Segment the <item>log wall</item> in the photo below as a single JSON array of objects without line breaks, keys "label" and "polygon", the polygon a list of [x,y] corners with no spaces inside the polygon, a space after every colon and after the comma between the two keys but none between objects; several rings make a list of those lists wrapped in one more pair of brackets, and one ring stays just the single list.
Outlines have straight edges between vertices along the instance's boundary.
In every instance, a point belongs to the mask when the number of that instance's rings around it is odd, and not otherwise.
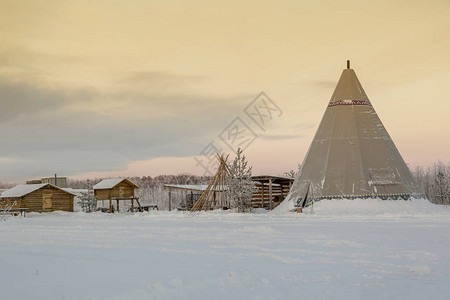
[{"label": "log wall", "polygon": [[107,200],[116,198],[129,197],[134,197],[135,195],[135,187],[131,185],[130,185],[126,182],[121,182],[114,187],[110,189],[97,189],[93,192],[97,198],[97,200]]},{"label": "log wall", "polygon": [[[33,212],[54,211],[59,210],[73,212],[73,205],[74,195],[66,192],[49,186],[46,186],[38,190],[32,192],[22,197],[18,198],[11,198],[5,199],[11,203],[15,201],[18,203],[13,208],[28,208],[28,212]],[[43,207],[43,203],[44,195],[51,195],[51,208],[44,210]]]}]

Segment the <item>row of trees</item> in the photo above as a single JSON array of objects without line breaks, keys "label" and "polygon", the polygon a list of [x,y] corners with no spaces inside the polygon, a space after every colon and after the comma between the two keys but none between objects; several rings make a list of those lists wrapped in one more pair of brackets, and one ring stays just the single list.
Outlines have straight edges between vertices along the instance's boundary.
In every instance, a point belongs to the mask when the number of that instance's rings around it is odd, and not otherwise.
[{"label": "row of trees", "polygon": [[[154,177],[148,176],[129,178],[141,187],[137,190],[137,194],[142,204],[156,204],[162,209],[168,209],[168,194],[163,184],[185,184],[192,185],[209,184],[211,177],[204,176],[198,176],[190,174],[180,174],[176,175],[162,175]],[[429,167],[417,166],[411,169],[412,173],[420,189],[432,203],[439,204],[450,205],[450,164],[446,164],[438,162]],[[251,211],[251,199],[255,186],[251,179],[252,173],[252,168],[248,166],[248,163],[241,149],[238,149],[237,155],[233,161],[229,166],[230,173],[228,195],[231,199],[232,207],[241,212]],[[101,178],[90,179],[82,180],[68,180],[68,186],[77,189],[90,189],[88,193],[83,194],[80,204],[85,211],[90,211],[94,210],[93,203],[96,203],[92,198],[92,186],[101,181]],[[295,178],[297,171],[292,170],[282,175]]]},{"label": "row of trees", "polygon": [[[205,176],[198,176],[190,174],[180,174],[176,175],[161,175],[154,177],[149,176],[135,177],[130,177],[129,179],[134,182],[142,188],[153,188],[165,184],[192,184],[194,185],[199,184],[203,184],[210,181],[211,177]],[[86,188],[87,179],[68,179],[68,186],[75,189],[82,189]],[[105,178],[93,178],[95,179],[90,179],[93,186]]]},{"label": "row of trees", "polygon": [[[168,209],[168,195],[167,191],[164,187],[164,184],[191,184],[193,185],[206,184],[210,181],[211,177],[203,176],[198,176],[190,174],[180,174],[176,175],[161,175],[154,177],[149,176],[135,177],[128,178],[141,188],[135,191],[138,198],[142,205],[155,204],[161,209]],[[96,178],[91,180],[83,179],[68,179],[68,186],[77,189],[86,189],[88,185],[94,185],[105,178]],[[87,203],[91,203],[86,195],[83,195],[82,202]],[[179,197],[178,202],[174,204],[176,205],[181,203],[181,197]],[[79,203],[84,211],[88,210],[83,208],[83,203]],[[177,198],[175,194],[174,200],[177,201]],[[86,209],[90,205],[86,204]]]},{"label": "row of trees", "polygon": [[[155,177],[148,176],[140,177],[134,177],[128,178],[141,187],[136,192],[142,204],[156,204],[162,209],[168,209],[168,193],[163,184],[180,184],[193,185],[208,184],[212,178],[204,176],[198,176],[190,174],[179,174],[177,175],[162,175]],[[229,173],[227,195],[231,200],[231,206],[239,212],[249,212],[252,208],[251,200],[255,185],[251,179],[252,173],[252,168],[248,166],[248,163],[242,150],[239,147],[236,157],[228,167]],[[82,193],[79,203],[83,211],[90,212],[95,210],[94,204],[96,203],[93,195],[92,186],[102,180],[102,178],[96,178],[92,180],[69,180],[68,185],[73,188],[80,189],[88,189],[87,193]],[[177,195],[173,195],[172,200],[175,206],[181,206],[183,195],[177,199]]]}]

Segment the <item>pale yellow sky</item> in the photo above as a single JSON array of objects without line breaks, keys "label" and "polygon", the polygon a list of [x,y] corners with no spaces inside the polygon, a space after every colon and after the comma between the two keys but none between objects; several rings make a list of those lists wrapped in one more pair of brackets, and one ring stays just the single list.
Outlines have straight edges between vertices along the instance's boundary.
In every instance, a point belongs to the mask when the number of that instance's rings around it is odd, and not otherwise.
[{"label": "pale yellow sky", "polygon": [[447,88],[450,78],[450,1],[220,1],[109,1],[1,1],[0,20],[0,90],[3,104],[2,121],[3,127],[2,140],[14,141],[0,152],[0,163],[11,178],[1,177],[1,181],[15,180],[61,172],[68,176],[92,174],[155,175],[162,173],[200,173],[192,159],[231,122],[263,90],[283,109],[283,114],[245,151],[256,173],[280,173],[296,167],[303,159],[345,63],[349,59],[378,114],[406,161],[411,164],[450,161],[449,100]]}]

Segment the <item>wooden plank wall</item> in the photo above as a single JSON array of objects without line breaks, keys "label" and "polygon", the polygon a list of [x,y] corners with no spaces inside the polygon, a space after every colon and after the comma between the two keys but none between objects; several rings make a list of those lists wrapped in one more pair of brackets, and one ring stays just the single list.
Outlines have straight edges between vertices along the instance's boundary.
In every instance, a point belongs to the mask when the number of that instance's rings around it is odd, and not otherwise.
[{"label": "wooden plank wall", "polygon": [[[263,184],[257,182],[256,184],[257,190],[253,193],[252,200],[252,206],[255,208],[264,208],[269,209],[269,204],[270,200],[269,195],[269,183]],[[289,192],[289,186],[285,185],[283,186],[279,184],[274,184],[273,182],[272,187],[273,208],[280,204],[285,197],[286,197]],[[276,196],[280,199],[277,203]]]},{"label": "wooden plank wall", "polygon": [[[120,197],[134,197],[135,195],[135,188],[127,183],[126,182],[122,182],[110,189],[99,189],[94,191],[94,193],[97,198],[97,200],[107,200]],[[122,194],[121,191],[121,186],[122,188]]]},{"label": "wooden plank wall", "polygon": [[97,198],[97,200],[106,200],[110,199],[110,189],[98,189],[100,190],[95,190],[94,193]]},{"label": "wooden plank wall", "polygon": [[[22,208],[22,199],[20,198],[5,198],[0,200],[0,204],[2,205],[2,208],[4,208],[11,205],[11,208]],[[17,204],[13,205],[15,201],[16,203]]]},{"label": "wooden plank wall", "polygon": [[67,211],[73,212],[73,205],[74,197],[73,195],[61,190],[49,187],[44,187],[44,188],[37,190],[26,195],[20,198],[13,198],[7,199],[12,202],[15,201],[19,204],[14,207],[27,208],[29,212],[43,212],[43,195],[45,194],[49,195],[50,193],[52,196],[52,207],[49,211],[54,211],[58,210]]},{"label": "wooden plank wall", "polygon": [[[113,198],[118,197],[132,197],[136,194],[134,194],[135,188],[127,183],[125,182],[121,182],[112,189],[111,190],[110,196]],[[120,192],[121,190],[122,187],[122,193]]]}]

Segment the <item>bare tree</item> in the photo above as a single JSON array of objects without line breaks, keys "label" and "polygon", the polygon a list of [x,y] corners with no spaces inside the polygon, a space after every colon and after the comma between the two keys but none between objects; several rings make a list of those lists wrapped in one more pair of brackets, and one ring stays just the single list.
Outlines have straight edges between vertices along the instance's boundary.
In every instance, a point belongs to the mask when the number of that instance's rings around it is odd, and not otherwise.
[{"label": "bare tree", "polygon": [[298,164],[298,166],[297,170],[291,170],[287,172],[283,173],[283,176],[291,178],[296,178],[297,175],[301,168],[301,164]]}]

